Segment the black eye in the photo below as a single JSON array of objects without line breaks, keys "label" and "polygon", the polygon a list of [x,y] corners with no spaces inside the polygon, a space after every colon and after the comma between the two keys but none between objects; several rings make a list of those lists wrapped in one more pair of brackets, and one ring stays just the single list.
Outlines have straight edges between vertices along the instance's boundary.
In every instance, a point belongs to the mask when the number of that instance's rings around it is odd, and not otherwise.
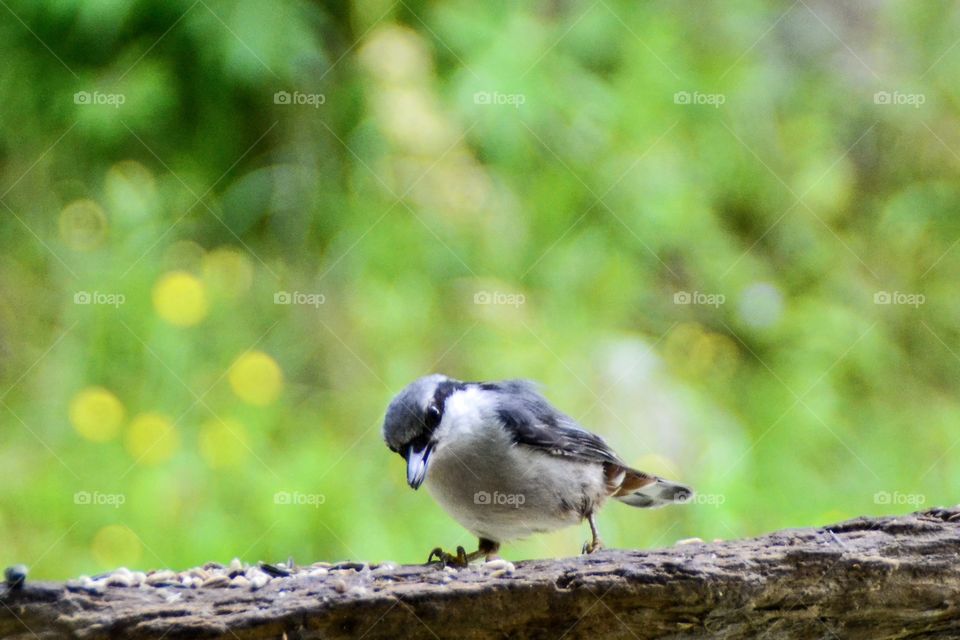
[{"label": "black eye", "polygon": [[431,405],[427,407],[424,421],[427,428],[431,430],[435,429],[439,425],[442,416],[439,408],[435,405]]}]

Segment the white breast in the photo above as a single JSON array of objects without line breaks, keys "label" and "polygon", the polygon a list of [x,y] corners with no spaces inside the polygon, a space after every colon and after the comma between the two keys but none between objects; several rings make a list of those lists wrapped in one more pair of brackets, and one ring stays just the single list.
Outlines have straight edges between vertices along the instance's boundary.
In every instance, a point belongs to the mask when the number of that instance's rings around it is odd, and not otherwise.
[{"label": "white breast", "polygon": [[437,445],[430,458],[425,485],[441,506],[459,523],[477,536],[499,542],[577,524],[586,510],[598,506],[605,498],[602,465],[579,462],[547,454],[512,442],[510,435],[497,419],[492,394],[475,387],[453,393],[447,400],[443,418],[437,432]]}]

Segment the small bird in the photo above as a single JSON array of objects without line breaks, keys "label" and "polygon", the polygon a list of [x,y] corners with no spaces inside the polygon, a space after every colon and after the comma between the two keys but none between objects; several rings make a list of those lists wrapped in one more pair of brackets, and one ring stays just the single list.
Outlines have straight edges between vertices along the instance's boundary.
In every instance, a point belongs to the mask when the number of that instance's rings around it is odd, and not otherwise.
[{"label": "small bird", "polygon": [[576,421],[554,408],[530,381],[466,382],[435,374],[414,380],[391,401],[385,416],[382,433],[387,446],[406,460],[408,485],[417,490],[423,483],[445,511],[480,540],[477,551],[468,554],[459,546],[455,556],[437,548],[429,554],[428,563],[436,559],[459,567],[481,557],[494,559],[502,542],[577,524],[587,519],[593,539],[583,545],[583,553],[591,553],[603,547],[596,523],[596,513],[609,496],[632,506],[647,508],[689,501],[693,494],[690,488],[629,467],[600,437],[584,429]]}]

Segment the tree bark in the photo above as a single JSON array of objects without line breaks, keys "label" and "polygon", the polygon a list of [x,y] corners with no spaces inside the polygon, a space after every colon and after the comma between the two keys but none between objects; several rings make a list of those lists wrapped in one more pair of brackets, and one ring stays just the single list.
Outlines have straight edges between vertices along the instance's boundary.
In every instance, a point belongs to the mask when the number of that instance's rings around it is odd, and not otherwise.
[{"label": "tree bark", "polygon": [[83,586],[78,583],[26,583],[19,588],[0,587],[0,636],[27,639],[62,637],[99,638],[422,638],[803,638],[960,638],[960,506],[895,517],[859,518],[828,527],[786,530],[751,539],[706,543],[695,542],[649,551],[610,550],[575,558],[519,562],[514,569],[475,565],[462,570],[425,566],[342,564],[323,569],[300,569],[257,588],[198,586]]}]

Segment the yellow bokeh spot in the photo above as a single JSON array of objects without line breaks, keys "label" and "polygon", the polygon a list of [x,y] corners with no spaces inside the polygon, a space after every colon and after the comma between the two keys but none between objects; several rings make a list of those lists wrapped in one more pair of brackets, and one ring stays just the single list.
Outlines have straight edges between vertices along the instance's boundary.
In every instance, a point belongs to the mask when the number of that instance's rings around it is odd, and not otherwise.
[{"label": "yellow bokeh spot", "polygon": [[258,351],[251,351],[240,356],[231,366],[229,374],[229,382],[234,392],[240,399],[249,404],[259,406],[265,406],[274,402],[281,392],[283,384],[283,377],[282,372],[275,360],[265,353]]},{"label": "yellow bokeh spot", "polygon": [[235,250],[227,248],[219,248],[204,256],[202,263],[204,279],[213,291],[219,292],[228,297],[234,297],[249,290],[253,277],[253,268],[247,256]]},{"label": "yellow bokeh spot", "polygon": [[178,449],[180,442],[179,433],[168,418],[162,415],[154,413],[145,413],[135,417],[131,423],[125,438],[125,446],[129,454],[140,463],[149,464],[157,464],[170,458]]},{"label": "yellow bokeh spot", "polygon": [[86,439],[96,442],[105,442],[111,440],[118,434],[125,415],[125,411],[122,403],[113,393],[103,387],[88,387],[75,395],[69,404],[69,419],[75,430]]},{"label": "yellow bokeh spot", "polygon": [[664,354],[667,361],[678,371],[686,375],[698,376],[707,375],[726,378],[734,372],[739,362],[739,350],[735,342],[726,336],[711,332],[698,323],[680,323],[670,332],[665,341]]},{"label": "yellow bokeh spot", "polygon": [[221,420],[215,419],[201,425],[199,436],[199,447],[200,453],[206,463],[213,468],[220,468],[240,465],[245,461],[250,451],[246,431],[242,424],[232,419]]},{"label": "yellow bokeh spot", "polygon": [[99,530],[95,535],[91,544],[91,552],[100,566],[105,569],[112,569],[121,566],[136,566],[142,555],[142,544],[134,532],[124,525],[108,525]]},{"label": "yellow bokeh spot", "polygon": [[202,282],[191,274],[180,271],[176,271],[164,275],[153,288],[153,304],[159,316],[170,323],[177,326],[186,327],[195,325],[202,321],[208,312],[208,306],[205,288]]},{"label": "yellow bokeh spot", "polygon": [[89,251],[100,245],[106,236],[107,220],[102,208],[94,201],[87,199],[79,199],[67,204],[61,212],[58,225],[61,238],[66,245],[72,249],[80,251]]}]

